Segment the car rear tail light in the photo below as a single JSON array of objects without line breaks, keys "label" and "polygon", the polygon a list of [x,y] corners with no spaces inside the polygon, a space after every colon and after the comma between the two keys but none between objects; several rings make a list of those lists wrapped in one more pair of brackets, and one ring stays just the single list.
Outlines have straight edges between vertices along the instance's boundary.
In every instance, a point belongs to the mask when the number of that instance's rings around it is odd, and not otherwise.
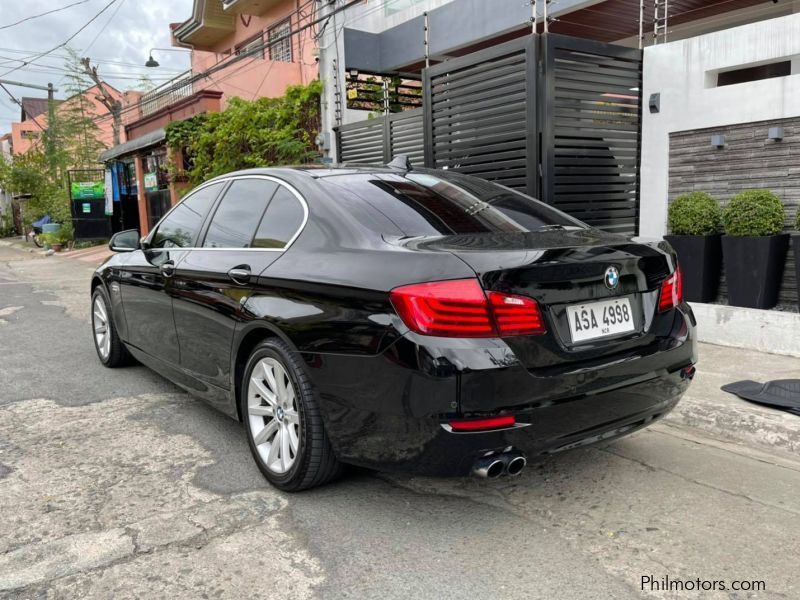
[{"label": "car rear tail light", "polygon": [[501,416],[478,419],[468,420],[450,421],[448,424],[453,432],[470,432],[485,431],[513,427],[516,423],[514,415]]},{"label": "car rear tail light", "polygon": [[487,297],[477,279],[463,279],[410,285],[396,288],[391,293],[391,301],[403,321],[412,331],[425,335],[445,337],[478,338],[538,334],[546,332],[539,307],[534,299],[495,292],[489,292]]},{"label": "car rear tail light", "polygon": [[683,301],[682,274],[679,266],[676,266],[676,270],[662,283],[659,300],[658,312],[664,312],[673,308]]},{"label": "car rear tail light", "polygon": [[394,289],[391,293],[391,301],[405,324],[412,330],[420,334],[448,337],[491,337],[496,333],[488,311],[486,297],[476,279],[465,279],[409,285]]},{"label": "car rear tail light", "polygon": [[488,298],[498,331],[501,336],[528,335],[540,334],[545,332],[542,316],[537,302],[530,298],[505,294],[497,292],[488,292]]}]

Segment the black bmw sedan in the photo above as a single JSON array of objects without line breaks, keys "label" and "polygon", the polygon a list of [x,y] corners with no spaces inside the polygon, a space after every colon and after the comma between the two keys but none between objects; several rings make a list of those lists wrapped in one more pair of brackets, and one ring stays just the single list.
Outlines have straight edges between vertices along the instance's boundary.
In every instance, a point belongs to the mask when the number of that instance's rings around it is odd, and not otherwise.
[{"label": "black bmw sedan", "polygon": [[681,274],[673,250],[664,242],[643,243],[596,230],[537,200],[490,182],[447,171],[342,166],[334,168],[279,168],[242,171],[215,178],[193,190],[141,240],[138,231],[118,232],[110,243],[116,253],[96,271],[92,281],[92,325],[97,354],[104,365],[114,368],[136,359],[233,418],[243,421],[253,457],[269,482],[284,490],[302,490],[334,479],[344,462],[379,469],[407,469],[437,475],[474,473],[487,477],[518,474],[529,458],[615,438],[648,425],[672,409],[689,385],[696,360],[693,313],[682,297]]}]

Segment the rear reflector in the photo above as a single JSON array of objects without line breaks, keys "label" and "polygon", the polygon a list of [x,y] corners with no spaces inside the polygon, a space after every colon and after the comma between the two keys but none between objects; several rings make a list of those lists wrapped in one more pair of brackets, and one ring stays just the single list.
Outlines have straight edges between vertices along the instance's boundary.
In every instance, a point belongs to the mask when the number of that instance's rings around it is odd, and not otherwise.
[{"label": "rear reflector", "polygon": [[530,298],[488,291],[488,299],[477,279],[462,279],[402,286],[391,291],[391,301],[403,321],[412,331],[425,335],[445,337],[474,338],[540,334],[545,332],[542,316],[537,302]]},{"label": "rear reflector", "polygon": [[664,312],[673,308],[683,301],[682,276],[680,266],[676,266],[676,270],[662,283],[658,308],[659,312]]},{"label": "rear reflector", "polygon": [[452,430],[456,432],[467,432],[486,431],[511,427],[515,426],[515,417],[512,415],[500,416],[480,419],[459,421],[451,421],[448,423]]}]

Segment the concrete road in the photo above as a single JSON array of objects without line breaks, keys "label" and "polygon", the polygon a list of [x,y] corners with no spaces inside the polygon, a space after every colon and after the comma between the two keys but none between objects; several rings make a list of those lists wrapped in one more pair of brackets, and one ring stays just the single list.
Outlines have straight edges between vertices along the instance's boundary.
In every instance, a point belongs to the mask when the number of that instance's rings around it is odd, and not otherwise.
[{"label": "concrete road", "polygon": [[[574,451],[530,466],[520,478],[491,481],[391,476],[354,470],[332,485],[295,496],[277,492],[267,485],[250,459],[242,428],[142,367],[107,371],[96,361],[88,320],[89,266],[56,257],[45,258],[0,246],[0,598],[544,598],[800,598],[800,463],[790,455],[773,455],[705,437],[700,432],[662,424],[604,447]],[[642,591],[643,576],[665,587],[665,577],[686,587],[715,587],[717,591],[663,591],[647,582]],[[750,591],[732,591],[733,582],[743,582]]]}]

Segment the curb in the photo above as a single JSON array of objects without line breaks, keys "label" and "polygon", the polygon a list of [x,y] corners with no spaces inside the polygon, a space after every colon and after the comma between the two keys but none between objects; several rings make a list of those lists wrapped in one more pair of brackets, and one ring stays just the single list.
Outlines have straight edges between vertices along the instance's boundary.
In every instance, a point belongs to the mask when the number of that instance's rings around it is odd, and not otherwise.
[{"label": "curb", "polygon": [[741,402],[744,406],[735,406],[730,403],[725,403],[685,396],[678,405],[663,421],[669,425],[676,425],[702,431],[716,438],[772,452],[790,453],[796,457],[800,454],[800,417],[780,411],[758,406],[748,406],[745,401],[732,397],[734,401]]},{"label": "curb", "polygon": [[691,304],[697,323],[698,340],[707,343],[785,355],[800,357],[800,315],[796,312],[754,309],[712,304],[695,303]]},{"label": "curb", "polygon": [[789,356],[771,355],[758,351],[701,343],[697,346],[699,358],[696,377],[677,407],[662,421],[667,424],[697,430],[715,438],[774,453],[791,453],[795,458],[800,456],[800,416],[746,401],[720,389],[722,385],[744,379],[750,379],[762,382],[779,379],[800,379],[800,360]]}]

